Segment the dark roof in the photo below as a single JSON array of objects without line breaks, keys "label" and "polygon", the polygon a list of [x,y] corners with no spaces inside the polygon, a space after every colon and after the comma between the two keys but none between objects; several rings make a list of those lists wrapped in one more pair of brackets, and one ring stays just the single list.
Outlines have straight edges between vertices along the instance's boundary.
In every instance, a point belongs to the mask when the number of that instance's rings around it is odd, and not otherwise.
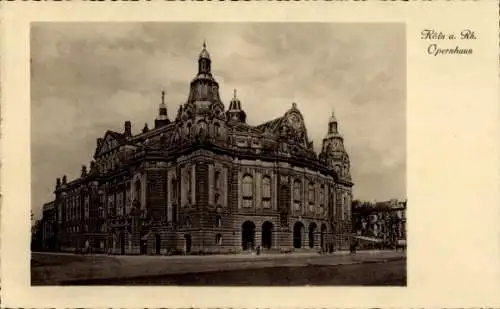
[{"label": "dark roof", "polygon": [[119,133],[114,131],[108,130],[105,135],[106,136],[108,134],[112,136],[114,138],[119,141],[124,141],[125,139],[125,135],[123,133]]},{"label": "dark roof", "polygon": [[280,117],[279,117],[264,123],[255,127],[257,129],[263,132],[264,132],[267,130],[274,133],[277,128],[279,128],[285,117],[286,116],[282,116]]}]

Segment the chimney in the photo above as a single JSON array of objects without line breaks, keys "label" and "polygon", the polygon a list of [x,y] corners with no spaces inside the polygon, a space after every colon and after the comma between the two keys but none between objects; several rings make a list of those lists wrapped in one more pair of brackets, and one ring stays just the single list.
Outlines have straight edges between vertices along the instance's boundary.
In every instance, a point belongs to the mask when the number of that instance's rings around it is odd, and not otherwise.
[{"label": "chimney", "polygon": [[62,183],[63,185],[67,184],[67,177],[65,174],[62,178]]},{"label": "chimney", "polygon": [[83,177],[87,176],[87,167],[84,165],[82,165],[81,173],[81,177]]},{"label": "chimney", "polygon": [[62,179],[58,178],[56,180],[56,188],[59,188],[61,184],[61,180]]},{"label": "chimney", "polygon": [[131,122],[129,121],[125,121],[124,126],[124,133],[126,137],[130,137],[132,136],[131,127]]}]

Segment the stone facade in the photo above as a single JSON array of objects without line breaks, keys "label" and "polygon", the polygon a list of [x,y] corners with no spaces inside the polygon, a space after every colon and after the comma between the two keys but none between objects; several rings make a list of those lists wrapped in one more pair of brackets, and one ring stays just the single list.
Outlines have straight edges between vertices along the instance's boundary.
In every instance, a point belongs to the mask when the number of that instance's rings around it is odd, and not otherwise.
[{"label": "stone facade", "polygon": [[337,121],[332,113],[320,154],[315,153],[312,142],[308,138],[302,115],[295,102],[283,116],[257,126],[248,125],[242,103],[235,94],[227,111],[219,96],[219,85],[211,73],[211,59],[204,45],[198,60],[198,73],[191,82],[188,100],[178,108],[176,119],[168,120],[164,93],[154,128],[150,130],[146,125],[140,134],[132,135],[131,122],[125,121],[123,133],[109,131],[98,139],[93,159],[89,169],[82,167],[81,177],[68,183],[65,176],[56,181],[54,207],[55,211],[54,230],[58,250],[71,251],[89,247],[92,251],[116,254],[163,254],[196,252],[227,253],[261,248],[274,251],[346,249],[349,237],[351,212],[352,188],[349,157],[344,148],[343,139],[337,129]]}]

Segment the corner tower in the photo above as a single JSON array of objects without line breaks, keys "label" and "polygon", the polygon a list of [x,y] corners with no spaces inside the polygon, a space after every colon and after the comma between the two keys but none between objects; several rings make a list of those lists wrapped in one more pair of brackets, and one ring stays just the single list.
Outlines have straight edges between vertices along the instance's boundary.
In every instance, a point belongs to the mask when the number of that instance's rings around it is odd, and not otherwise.
[{"label": "corner tower", "polygon": [[344,147],[344,141],[342,136],[338,130],[338,123],[333,110],[328,123],[328,131],[326,137],[323,139],[322,150],[320,154],[320,158],[327,162],[328,166],[334,169],[337,174],[342,178],[351,180],[350,169],[350,162],[349,157]]}]

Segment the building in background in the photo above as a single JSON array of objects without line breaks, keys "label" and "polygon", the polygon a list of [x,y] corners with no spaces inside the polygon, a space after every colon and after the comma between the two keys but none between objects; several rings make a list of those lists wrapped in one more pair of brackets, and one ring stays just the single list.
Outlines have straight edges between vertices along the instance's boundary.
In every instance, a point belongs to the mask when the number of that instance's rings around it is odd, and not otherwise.
[{"label": "building in background", "polygon": [[308,136],[302,115],[295,103],[280,117],[256,126],[247,123],[243,102],[237,97],[236,90],[227,110],[219,97],[219,85],[211,71],[212,60],[204,44],[198,59],[198,72],[190,84],[188,99],[178,109],[175,119],[169,120],[163,92],[157,117],[151,130],[146,123],[140,134],[132,134],[131,121],[125,121],[123,132],[108,131],[97,141],[94,156],[89,168],[82,166],[80,178],[70,181],[64,176],[56,181],[54,201],[46,205],[43,216],[44,246],[48,250],[72,251],[80,250],[89,245],[92,251],[116,254],[162,254],[199,252],[210,253],[238,252],[259,247],[269,250],[335,250],[347,248],[351,229],[352,180],[350,174],[350,161],[335,116],[331,116],[320,154],[316,153]]},{"label": "building in background", "polygon": [[401,201],[393,198],[392,200],[383,202],[362,202],[357,200],[353,201],[352,208],[352,225],[354,234],[361,240],[362,244],[367,246],[379,244],[375,246],[396,246],[397,244],[406,243],[406,210],[407,200]]},{"label": "building in background", "polygon": [[41,241],[42,243],[41,250],[52,251],[57,249],[56,242],[56,236],[55,238],[57,227],[56,222],[56,218],[55,205],[54,200],[43,205],[42,212],[42,219],[39,224],[40,224]]}]

